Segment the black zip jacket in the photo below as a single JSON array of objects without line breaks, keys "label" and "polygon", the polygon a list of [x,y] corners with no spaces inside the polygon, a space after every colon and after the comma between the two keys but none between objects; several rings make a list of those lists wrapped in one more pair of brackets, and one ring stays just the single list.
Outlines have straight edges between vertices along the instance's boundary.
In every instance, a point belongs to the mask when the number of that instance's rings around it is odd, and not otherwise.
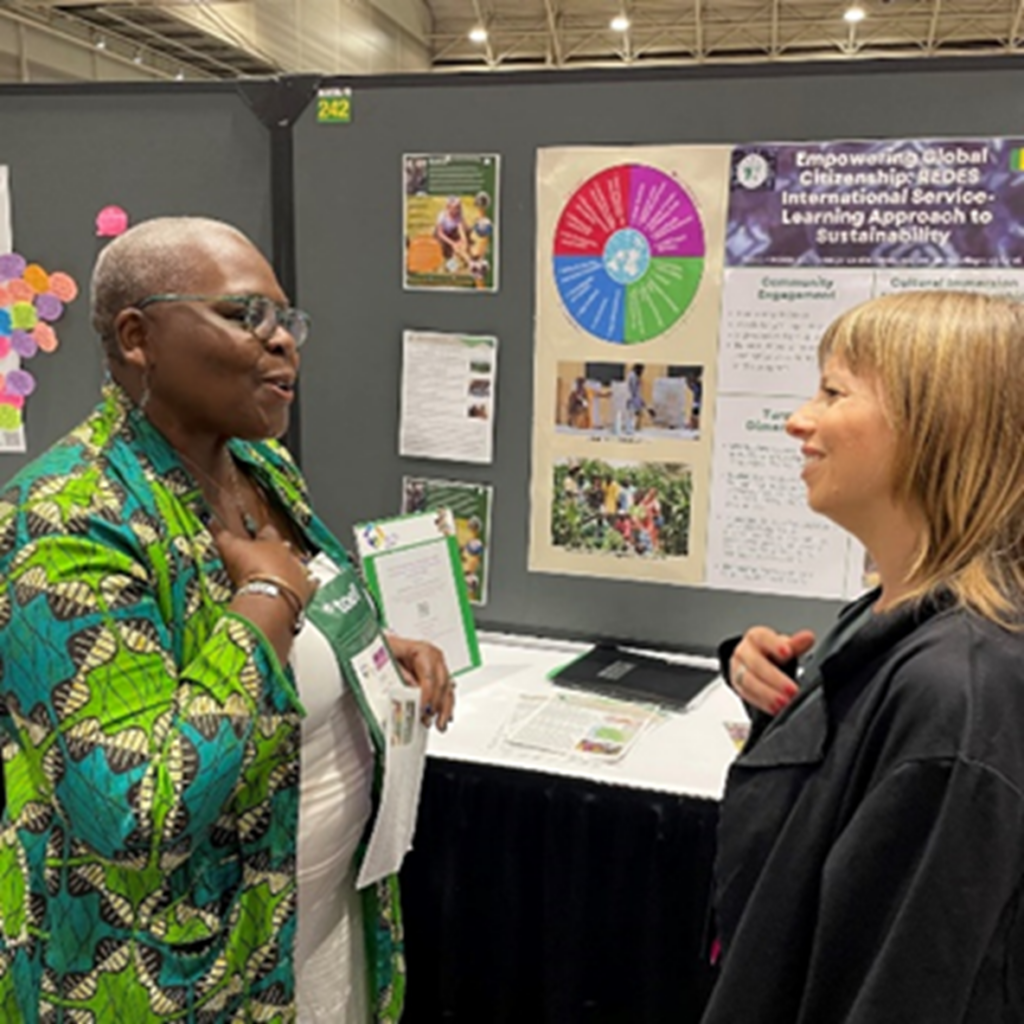
[{"label": "black zip jacket", "polygon": [[[1024,633],[1011,633],[943,599],[878,615],[820,665],[820,680],[802,680],[802,692],[775,722],[758,713],[747,746],[730,771],[720,819],[716,868],[716,917],[721,948],[720,973],[702,1024],[1024,1024]],[[867,595],[844,614],[858,614],[878,593]]]}]

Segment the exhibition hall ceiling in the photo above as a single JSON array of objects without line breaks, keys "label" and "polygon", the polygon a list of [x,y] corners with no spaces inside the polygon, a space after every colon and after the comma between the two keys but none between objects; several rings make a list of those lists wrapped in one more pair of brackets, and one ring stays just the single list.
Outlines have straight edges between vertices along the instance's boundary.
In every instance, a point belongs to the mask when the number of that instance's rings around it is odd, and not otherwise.
[{"label": "exhibition hall ceiling", "polygon": [[[482,66],[494,68],[600,66],[650,66],[712,62],[752,62],[842,59],[888,56],[928,58],[935,55],[1004,54],[1020,51],[1024,26],[1023,0],[770,0],[427,0],[433,16],[433,64],[435,68]],[[476,25],[487,29],[486,42],[473,42],[468,34]],[[618,23],[620,32],[610,26],[616,15],[624,19]]]},{"label": "exhibition hall ceiling", "polygon": [[[614,0],[344,0],[349,9],[361,7],[375,17],[374,29],[421,48],[422,66],[438,71],[597,67],[651,67],[711,63],[979,55],[1020,54],[1024,32],[1024,0]],[[229,78],[300,72],[353,73],[353,66],[310,67],[314,46],[302,47],[304,30],[322,41],[331,13],[324,0],[231,0],[219,3],[167,0],[163,3],[11,0],[0,5],[1,16],[44,24],[54,33],[118,52],[123,59],[166,68],[166,77]],[[383,60],[356,72],[410,70],[408,62],[393,67]],[[339,46],[348,30],[343,15],[336,16]]]}]

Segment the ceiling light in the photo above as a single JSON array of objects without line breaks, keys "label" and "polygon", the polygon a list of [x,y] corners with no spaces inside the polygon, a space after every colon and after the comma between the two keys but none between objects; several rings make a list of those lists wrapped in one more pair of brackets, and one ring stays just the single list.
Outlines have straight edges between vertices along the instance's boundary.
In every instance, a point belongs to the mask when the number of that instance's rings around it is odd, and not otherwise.
[{"label": "ceiling light", "polygon": [[630,19],[624,14],[619,14],[612,18],[610,23],[610,27],[613,31],[620,32],[626,32],[630,27]]},{"label": "ceiling light", "polygon": [[140,66],[143,62],[143,55],[141,51],[137,51],[133,59],[133,63]]},{"label": "ceiling light", "polygon": [[488,33],[486,28],[480,24],[472,28],[469,33],[469,38],[472,42],[480,44],[486,42],[488,38]]},{"label": "ceiling light", "polygon": [[175,75],[175,81],[181,81],[185,79],[185,75],[184,71],[180,70]]},{"label": "ceiling light", "polygon": [[101,36],[96,40],[95,47],[100,50],[105,50],[107,46],[106,39]]},{"label": "ceiling light", "polygon": [[855,5],[847,9],[843,16],[846,23],[855,24],[865,19],[866,13],[862,7]]}]

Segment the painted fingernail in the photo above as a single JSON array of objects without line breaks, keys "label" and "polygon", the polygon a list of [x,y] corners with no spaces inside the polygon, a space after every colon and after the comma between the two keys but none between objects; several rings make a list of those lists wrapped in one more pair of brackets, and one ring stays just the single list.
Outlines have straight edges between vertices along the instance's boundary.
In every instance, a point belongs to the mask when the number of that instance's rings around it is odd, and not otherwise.
[{"label": "painted fingernail", "polygon": [[790,649],[786,646],[780,646],[778,649],[778,656],[785,660],[789,660],[792,656]]}]

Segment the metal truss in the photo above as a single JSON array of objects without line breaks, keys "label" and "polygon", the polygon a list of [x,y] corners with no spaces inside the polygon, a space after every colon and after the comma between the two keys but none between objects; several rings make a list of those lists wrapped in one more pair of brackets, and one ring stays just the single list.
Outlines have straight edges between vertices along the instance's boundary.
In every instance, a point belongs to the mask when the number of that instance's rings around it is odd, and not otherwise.
[{"label": "metal truss", "polygon": [[[628,0],[488,0],[484,11],[481,0],[426,0],[433,18],[432,52],[434,70],[506,70],[554,67],[646,66],[894,57],[930,57],[938,55],[1003,55],[1024,53],[1024,0],[860,0],[867,17],[857,24],[848,24],[842,16],[850,4],[833,0]],[[468,30],[479,23],[489,30],[485,47],[469,41]],[[622,34],[611,30],[610,19],[621,12],[630,18],[630,28]]]}]

